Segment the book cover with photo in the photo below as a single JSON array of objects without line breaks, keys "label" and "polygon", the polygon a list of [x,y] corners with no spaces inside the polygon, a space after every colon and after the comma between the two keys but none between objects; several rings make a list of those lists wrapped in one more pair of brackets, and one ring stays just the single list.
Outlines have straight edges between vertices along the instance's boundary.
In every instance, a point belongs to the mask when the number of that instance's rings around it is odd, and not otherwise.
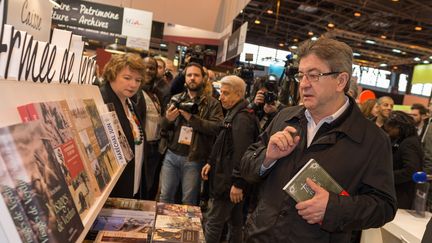
[{"label": "book cover with photo", "polygon": [[99,231],[99,232],[96,238],[95,243],[115,243],[120,242],[139,243],[148,243],[150,242],[149,237],[147,233],[128,232],[110,231]]},{"label": "book cover with photo", "polygon": [[160,215],[178,216],[185,217],[194,218],[198,218],[202,219],[202,214],[201,210],[199,206],[183,205],[179,204],[175,204],[159,202],[157,204],[157,214]]},{"label": "book cover with photo", "polygon": [[86,154],[87,154],[94,175],[96,179],[98,185],[101,191],[103,191],[110,180],[110,174],[106,165],[103,161],[101,157],[101,151],[99,146],[96,141],[97,140],[93,130],[90,126],[89,128],[79,131],[79,138]]},{"label": "book cover with photo", "polygon": [[37,242],[36,238],[32,230],[32,228],[21,203],[15,187],[14,183],[9,174],[8,170],[2,157],[0,155],[0,187],[1,199],[5,204],[7,208],[8,212],[2,212],[0,217],[10,217],[14,224],[16,230],[19,235],[22,242],[28,243]]},{"label": "book cover with photo", "polygon": [[119,169],[119,164],[115,158],[113,151],[106,132],[99,113],[95,101],[92,99],[83,99],[83,103],[86,109],[92,123],[99,147],[101,148],[101,152],[104,159],[103,160],[110,173],[110,176],[113,176],[115,172]]},{"label": "book cover with photo", "polygon": [[102,208],[94,222],[86,238],[90,240],[94,239],[99,231],[103,230],[110,231],[133,232],[140,233],[151,234],[152,230],[154,226],[155,218],[155,213],[151,212],[135,210],[113,209],[106,208]]},{"label": "book cover with photo", "polygon": [[205,242],[200,236],[199,232],[196,230],[185,229],[163,228],[155,228],[152,235],[152,242],[159,243],[157,242],[174,243],[187,243],[185,242],[192,243]]},{"label": "book cover with photo", "polygon": [[81,219],[84,219],[88,212],[90,207],[94,200],[94,193],[90,182],[88,173],[85,168],[83,160],[77,144],[74,138],[74,133],[69,114],[65,113],[61,105],[61,101],[57,102],[50,102],[33,103],[25,105],[31,120],[40,120],[46,131],[45,133],[54,150],[58,163],[74,202],[80,214]]},{"label": "book cover with photo", "polygon": [[83,230],[83,226],[79,215],[67,186],[48,136],[40,121],[32,121],[32,122],[13,125],[8,127],[0,128],[0,155],[2,156],[11,178],[13,179],[14,185],[27,216],[38,241],[43,242],[75,242]]},{"label": "book cover with photo", "polygon": [[307,185],[306,180],[308,177],[312,180],[317,184],[328,191],[338,194],[338,195],[349,196],[349,195],[334,179],[331,175],[329,175],[325,169],[321,167],[317,161],[311,158],[282,189],[289,194],[296,202],[299,202],[311,199],[316,193]]},{"label": "book cover with photo", "polygon": [[111,179],[109,168],[105,162],[105,159],[101,155],[103,151],[99,145],[98,139],[95,133],[91,119],[86,109],[84,102],[80,99],[74,99],[66,101],[71,117],[74,127],[77,132],[78,136],[78,142],[83,152],[86,156],[86,162],[91,170],[95,180],[94,181],[97,185],[100,193],[102,192]]},{"label": "book cover with photo", "polygon": [[161,215],[157,215],[155,223],[155,228],[171,228],[188,229],[200,231],[202,228],[201,219],[199,218],[191,218],[183,216],[177,216]]},{"label": "book cover with photo", "polygon": [[104,208],[123,209],[139,210],[142,211],[150,212],[154,213],[154,217],[156,214],[156,202],[154,201],[145,200],[141,200],[126,198],[113,198],[109,197],[106,201],[104,205]]}]

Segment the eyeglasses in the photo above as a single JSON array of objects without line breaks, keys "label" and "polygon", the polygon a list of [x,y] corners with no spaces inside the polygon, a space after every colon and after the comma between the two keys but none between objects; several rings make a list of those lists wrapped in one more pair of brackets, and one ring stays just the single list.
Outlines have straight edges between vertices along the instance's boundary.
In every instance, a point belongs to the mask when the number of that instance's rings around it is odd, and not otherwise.
[{"label": "eyeglasses", "polygon": [[343,73],[341,72],[328,72],[326,73],[320,73],[316,74],[312,73],[298,73],[294,74],[294,77],[297,82],[301,82],[305,76],[307,80],[311,82],[318,82],[320,77],[325,76],[333,75]]}]

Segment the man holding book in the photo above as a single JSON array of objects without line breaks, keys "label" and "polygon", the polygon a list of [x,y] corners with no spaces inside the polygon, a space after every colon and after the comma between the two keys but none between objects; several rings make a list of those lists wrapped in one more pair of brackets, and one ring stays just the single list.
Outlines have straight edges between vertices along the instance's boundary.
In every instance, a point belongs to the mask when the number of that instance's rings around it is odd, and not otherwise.
[{"label": "man holding book", "polygon": [[[249,182],[254,183],[261,182],[258,206],[249,219],[246,228],[246,242],[350,242],[352,232],[374,227],[379,227],[393,219],[397,208],[393,180],[391,150],[390,142],[386,134],[363,116],[353,99],[346,95],[349,87],[352,70],[352,49],[344,43],[326,38],[321,38],[316,41],[306,41],[299,50],[299,72],[296,76],[299,84],[302,105],[283,109],[260,137],[260,141],[250,146],[242,159],[241,174]],[[325,184],[318,185],[311,178],[303,182],[315,192],[312,198],[298,203],[282,189],[310,159],[314,159],[344,190],[343,196],[325,189]]]}]

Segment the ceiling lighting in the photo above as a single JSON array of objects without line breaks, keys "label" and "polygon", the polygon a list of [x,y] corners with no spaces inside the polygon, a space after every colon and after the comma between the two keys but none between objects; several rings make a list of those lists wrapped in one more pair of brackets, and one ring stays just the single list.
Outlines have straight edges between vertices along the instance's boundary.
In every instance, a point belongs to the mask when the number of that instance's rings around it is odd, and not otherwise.
[{"label": "ceiling lighting", "polygon": [[380,38],[385,39],[388,37],[384,35],[381,35]]},{"label": "ceiling lighting", "polygon": [[279,46],[282,47],[284,46],[284,43],[279,43]]},{"label": "ceiling lighting", "polygon": [[392,2],[399,2],[399,0],[392,0]]},{"label": "ceiling lighting", "polygon": [[432,56],[429,56],[429,59],[432,59]]},{"label": "ceiling lighting", "polygon": [[308,34],[309,36],[313,36],[315,34],[311,31],[309,31]]},{"label": "ceiling lighting", "polygon": [[161,42],[160,47],[164,48],[168,46],[167,45],[163,43],[162,44]]},{"label": "ceiling lighting", "polygon": [[392,49],[392,52],[399,53],[403,52],[402,51],[397,49]]},{"label": "ceiling lighting", "polygon": [[315,36],[310,39],[313,41],[315,41],[319,38]]},{"label": "ceiling lighting", "polygon": [[361,15],[361,13],[359,12],[355,12],[354,15],[356,17],[360,17]]},{"label": "ceiling lighting", "polygon": [[61,7],[60,1],[58,0],[49,0],[53,5],[57,7]]},{"label": "ceiling lighting", "polygon": [[391,67],[395,70],[397,70],[399,68],[396,66]]},{"label": "ceiling lighting", "polygon": [[357,56],[357,57],[362,55],[359,53],[353,52],[353,56]]},{"label": "ceiling lighting", "polygon": [[423,63],[424,64],[428,64],[431,63],[427,60],[424,60]]},{"label": "ceiling lighting", "polygon": [[298,48],[296,45],[292,45],[290,48],[294,50]]},{"label": "ceiling lighting", "polygon": [[240,10],[240,13],[243,13],[243,10]]},{"label": "ceiling lighting", "polygon": [[366,43],[371,44],[376,44],[376,42],[372,40],[365,40]]},{"label": "ceiling lighting", "polygon": [[418,61],[422,60],[418,57],[413,58],[414,61]]},{"label": "ceiling lighting", "polygon": [[[296,38],[293,39],[294,42],[298,42],[298,39]],[[432,55],[431,58],[432,60]]]},{"label": "ceiling lighting", "polygon": [[382,63],[378,66],[383,67],[387,67],[387,64],[386,63]]},{"label": "ceiling lighting", "polygon": [[302,4],[298,7],[298,11],[299,10],[310,13],[314,13],[318,11],[318,7],[308,5],[304,4]]},{"label": "ceiling lighting", "polygon": [[256,24],[260,24],[262,22],[258,19],[257,19],[253,22]]},{"label": "ceiling lighting", "polygon": [[329,22],[327,26],[330,28],[334,28],[335,26],[335,24],[334,24],[330,22],[330,24]]},{"label": "ceiling lighting", "polygon": [[267,12],[267,14],[273,14],[273,10],[269,9],[265,12]]},{"label": "ceiling lighting", "polygon": [[420,26],[415,26],[414,30],[415,29],[417,31],[421,31],[422,29],[422,27]]}]

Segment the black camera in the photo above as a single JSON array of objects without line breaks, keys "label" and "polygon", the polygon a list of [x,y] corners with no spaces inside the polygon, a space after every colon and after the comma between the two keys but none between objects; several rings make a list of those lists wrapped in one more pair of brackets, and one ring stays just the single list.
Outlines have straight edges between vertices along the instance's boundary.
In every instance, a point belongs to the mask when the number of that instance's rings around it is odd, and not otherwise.
[{"label": "black camera", "polygon": [[267,104],[274,104],[277,99],[278,99],[278,95],[274,92],[272,91],[268,91],[264,93],[264,102]]},{"label": "black camera", "polygon": [[178,109],[184,110],[185,111],[191,114],[197,114],[198,112],[198,104],[194,102],[184,102],[182,98],[173,97],[171,100],[172,104]]}]

